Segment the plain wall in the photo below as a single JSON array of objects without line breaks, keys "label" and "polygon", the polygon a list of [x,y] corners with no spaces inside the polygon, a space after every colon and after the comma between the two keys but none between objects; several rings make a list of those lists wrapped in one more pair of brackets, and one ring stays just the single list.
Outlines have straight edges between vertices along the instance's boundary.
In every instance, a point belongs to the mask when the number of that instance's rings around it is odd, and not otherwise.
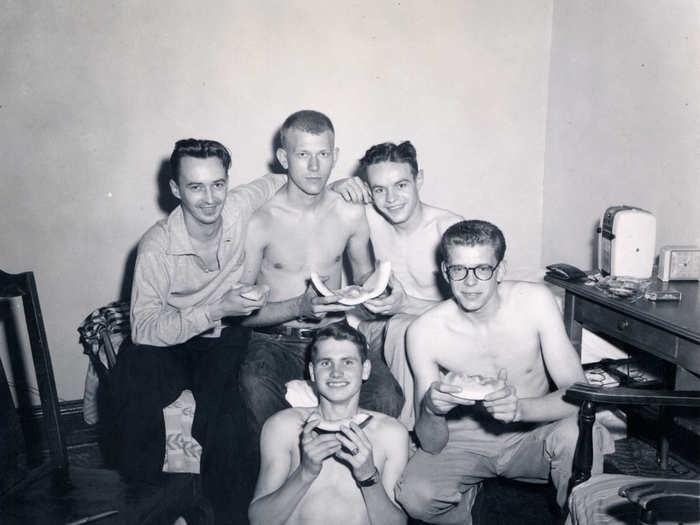
[{"label": "plain wall", "polygon": [[543,206],[542,263],[567,262],[585,268],[594,268],[597,254],[596,227],[606,207],[623,204],[637,206],[652,212],[657,220],[656,248],[671,244],[700,244],[700,3],[696,0],[586,0],[554,2]]},{"label": "plain wall", "polygon": [[[91,310],[119,298],[128,288],[123,276],[141,234],[164,214],[158,174],[176,139],[193,136],[220,139],[233,152],[232,183],[246,182],[268,170],[274,133],[288,114],[304,107],[325,111],[335,123],[341,156],[333,177],[348,176],[368,146],[375,142],[413,140],[425,173],[424,200],[472,218],[484,218],[501,225],[508,239],[510,268],[530,268],[540,265],[543,232],[542,207],[552,0],[482,2],[461,0],[381,2],[370,1],[332,2],[317,0],[248,2],[223,0],[203,2],[167,1],[77,2],[8,0],[0,12],[0,130],[3,190],[0,194],[0,268],[15,273],[31,268],[36,274],[60,398],[81,398],[87,357],[81,354],[76,327]],[[6,342],[0,331],[0,354]]]}]

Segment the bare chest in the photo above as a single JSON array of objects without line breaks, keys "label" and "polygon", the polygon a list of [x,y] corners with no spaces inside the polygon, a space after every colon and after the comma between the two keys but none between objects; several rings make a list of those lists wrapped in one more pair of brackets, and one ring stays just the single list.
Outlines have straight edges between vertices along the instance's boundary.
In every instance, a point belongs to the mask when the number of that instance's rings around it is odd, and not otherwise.
[{"label": "bare chest", "polygon": [[456,331],[444,328],[446,335],[441,342],[441,346],[437,353],[437,363],[441,370],[493,377],[497,377],[499,370],[504,369],[508,372],[509,378],[524,377],[534,373],[538,374],[543,370],[539,337],[537,331],[524,323],[512,322],[506,326],[502,325],[476,330]]},{"label": "bare chest", "polygon": [[436,225],[429,225],[409,235],[398,235],[391,226],[380,224],[372,230],[371,235],[374,251],[378,259],[391,261],[393,271],[410,295],[427,299],[436,300],[442,298],[438,289],[440,279],[438,250],[440,238]]},{"label": "bare chest", "polygon": [[284,222],[278,221],[274,226],[275,232],[264,250],[263,259],[263,270],[270,271],[284,271],[294,273],[308,271],[314,271],[321,272],[340,263],[345,248],[351,233],[347,225],[338,218],[327,215],[321,220],[310,220],[296,217]]},{"label": "bare chest", "polygon": [[293,524],[313,525],[332,524],[364,525],[370,523],[363,497],[348,467],[331,458],[324,461],[321,472],[297,506],[288,523]]}]

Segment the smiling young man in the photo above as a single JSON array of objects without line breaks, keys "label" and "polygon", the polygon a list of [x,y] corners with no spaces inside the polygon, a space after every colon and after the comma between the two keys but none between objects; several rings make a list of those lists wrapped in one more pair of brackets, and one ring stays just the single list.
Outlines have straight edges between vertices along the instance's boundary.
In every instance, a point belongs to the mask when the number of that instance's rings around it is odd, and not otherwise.
[{"label": "smiling young man", "polygon": [[[551,478],[557,490],[557,502],[564,507],[578,430],[575,406],[562,399],[565,388],[578,381],[585,381],[579,358],[567,337],[560,312],[552,295],[543,284],[503,280],[506,243],[501,230],[486,221],[460,221],[448,229],[442,237],[442,272],[454,296],[415,320],[407,332],[408,358],[415,375],[415,404],[418,416],[415,428],[421,447],[411,459],[397,488],[397,499],[411,516],[430,523],[460,524],[471,523],[470,511],[480,482],[486,478],[500,476],[526,481],[545,483]],[[446,372],[490,378],[495,388],[481,402],[460,396],[461,388],[447,381]],[[602,471],[602,453],[610,451],[610,437],[601,426],[594,431],[594,471]],[[557,388],[550,393],[549,377]]]},{"label": "smiling young man", "polygon": [[416,151],[411,142],[406,141],[397,145],[390,142],[375,145],[368,149],[359,163],[374,206],[366,209],[374,253],[377,259],[392,261],[391,295],[367,301],[364,308],[382,317],[378,320],[361,323],[360,329],[367,337],[373,352],[382,352],[388,366],[404,392],[404,402],[399,419],[409,430],[414,426],[413,379],[406,357],[405,344],[405,331],[415,317],[445,299],[438,263],[438,249],[442,235],[447,228],[462,219],[459,215],[421,202],[419,193],[424,181],[423,171],[418,166]]},{"label": "smiling young man", "polygon": [[[406,430],[395,419],[377,412],[359,410],[359,397],[362,384],[372,374],[364,336],[344,323],[333,323],[317,331],[310,349],[309,374],[319,394],[319,406],[315,408],[289,408],[274,415],[265,423],[261,438],[262,457],[260,474],[249,514],[251,525],[325,525],[334,523],[346,525],[379,525],[406,524],[406,516],[394,500],[394,486],[406,464],[408,452],[408,436]],[[325,425],[334,425],[334,432],[323,431]]]},{"label": "smiling young man", "polygon": [[[303,110],[288,116],[280,131],[281,146],[276,153],[280,163],[287,171],[289,181],[273,198],[256,212],[250,222],[246,244],[245,282],[263,284],[270,287],[270,301],[244,322],[253,329],[247,355],[241,369],[241,386],[252,444],[259,443],[260,432],[266,419],[275,413],[290,406],[285,399],[285,384],[291,380],[303,379],[306,366],[306,350],[316,331],[330,324],[345,321],[345,312],[353,308],[337,303],[338,297],[320,297],[308,280],[314,271],[325,278],[329,289],[340,289],[344,255],[350,263],[353,282],[361,284],[373,270],[368,226],[363,206],[344,201],[338,194],[325,188],[338,154],[333,125],[326,115],[315,111]],[[397,416],[403,403],[403,395],[381,357],[376,360],[371,357],[375,372],[363,389],[360,402],[362,407]]]},{"label": "smiling young man", "polygon": [[245,233],[249,217],[287,181],[284,175],[268,175],[245,185],[228,190],[229,151],[220,143],[212,140],[186,139],[177,142],[170,158],[172,174],[170,190],[181,202],[167,218],[160,220],[146,232],[139,243],[131,299],[131,341],[122,345],[111,378],[113,407],[116,414],[120,470],[128,477],[151,480],[161,475],[165,450],[165,433],[163,408],[174,402],[185,388],[191,390],[197,403],[191,433],[202,447],[201,469],[205,491],[217,508],[229,502],[236,475],[235,459],[242,436],[235,430],[243,425],[236,384],[238,368],[248,335],[235,320],[261,307],[267,301],[264,289],[239,284],[243,271]]}]

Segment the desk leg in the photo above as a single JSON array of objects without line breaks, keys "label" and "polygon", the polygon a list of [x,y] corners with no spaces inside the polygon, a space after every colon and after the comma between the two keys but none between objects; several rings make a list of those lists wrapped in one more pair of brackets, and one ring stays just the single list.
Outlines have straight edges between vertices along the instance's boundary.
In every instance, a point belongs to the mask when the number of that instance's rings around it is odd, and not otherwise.
[{"label": "desk leg", "polygon": [[567,334],[571,342],[578,353],[581,354],[582,330],[582,325],[575,320],[575,315],[576,297],[573,293],[566,291],[564,299],[564,321]]}]

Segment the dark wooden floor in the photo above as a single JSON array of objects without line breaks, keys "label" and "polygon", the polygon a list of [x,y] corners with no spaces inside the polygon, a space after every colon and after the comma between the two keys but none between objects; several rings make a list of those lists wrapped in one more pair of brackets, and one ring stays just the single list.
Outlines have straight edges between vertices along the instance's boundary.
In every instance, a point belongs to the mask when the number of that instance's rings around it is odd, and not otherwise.
[{"label": "dark wooden floor", "polygon": [[[554,488],[550,485],[534,485],[499,479],[487,480],[474,508],[474,525],[560,525],[563,521],[554,500]],[[656,461],[656,451],[652,445],[645,441],[633,438],[616,441],[616,453],[606,457],[606,471],[644,476],[675,477],[687,479],[700,479],[700,468],[672,457],[669,458],[669,466],[666,471],[660,470]],[[89,467],[102,465],[102,457],[98,446],[94,443],[69,447],[71,465]],[[247,525],[239,522],[231,522],[231,525]],[[421,522],[411,521],[409,525],[419,525]]]}]

